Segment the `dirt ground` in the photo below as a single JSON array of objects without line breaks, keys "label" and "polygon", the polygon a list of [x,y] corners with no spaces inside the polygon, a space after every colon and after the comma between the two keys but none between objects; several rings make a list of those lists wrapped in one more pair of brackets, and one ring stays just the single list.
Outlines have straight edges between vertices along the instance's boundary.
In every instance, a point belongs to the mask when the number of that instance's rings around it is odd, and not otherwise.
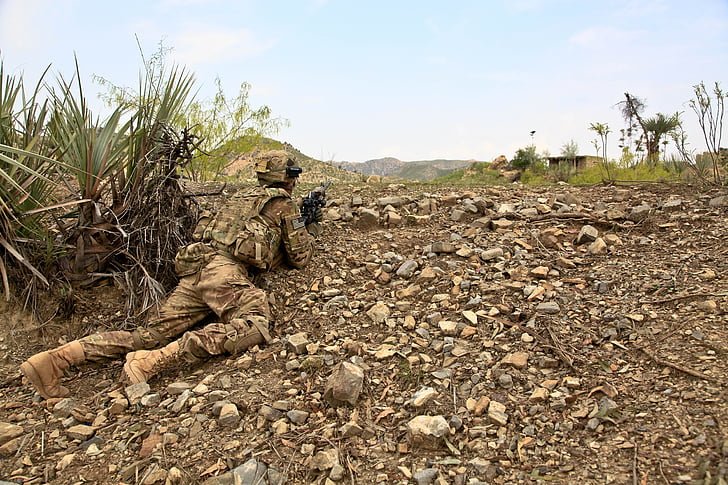
[{"label": "dirt ground", "polygon": [[[277,271],[256,280],[270,295],[275,313],[274,342],[239,356],[219,357],[200,365],[175,367],[152,381],[145,397],[136,403],[118,380],[123,361],[72,369],[64,380],[72,399],[43,401],[19,378],[18,365],[34,353],[94,331],[117,328],[123,320],[124,290],[111,285],[74,294],[73,315],[37,323],[11,305],[0,307],[0,478],[13,483],[249,483],[229,472],[252,460],[273,470],[261,483],[312,483],[403,483],[724,484],[728,478],[728,201],[722,193],[701,193],[690,187],[658,185],[622,187],[436,187],[385,185],[368,187],[334,186],[313,263],[305,270]],[[355,364],[364,373],[363,386],[353,405],[334,406],[326,397],[327,382],[343,361]],[[221,414],[222,403],[233,404],[239,416]],[[426,424],[425,434],[413,421]]]}]

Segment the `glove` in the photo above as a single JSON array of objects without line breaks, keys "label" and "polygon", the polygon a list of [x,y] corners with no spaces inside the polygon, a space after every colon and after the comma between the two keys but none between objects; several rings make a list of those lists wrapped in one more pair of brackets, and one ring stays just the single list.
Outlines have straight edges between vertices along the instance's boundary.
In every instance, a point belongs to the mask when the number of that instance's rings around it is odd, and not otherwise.
[{"label": "glove", "polygon": [[321,208],[320,207],[316,207],[313,213],[313,222],[315,222],[320,223],[323,219],[323,212]]}]

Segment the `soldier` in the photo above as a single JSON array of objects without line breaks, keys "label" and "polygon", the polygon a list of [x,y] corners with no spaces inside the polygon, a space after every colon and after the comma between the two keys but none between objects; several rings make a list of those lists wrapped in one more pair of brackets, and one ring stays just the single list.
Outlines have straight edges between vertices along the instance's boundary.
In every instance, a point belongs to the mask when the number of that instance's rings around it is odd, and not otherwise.
[{"label": "soldier", "polygon": [[[264,152],[256,159],[255,170],[260,186],[238,191],[214,217],[204,213],[195,229],[193,243],[180,249],[175,257],[175,269],[180,278],[179,284],[160,307],[158,315],[145,327],[131,331],[113,331],[93,334],[31,357],[20,366],[21,371],[43,398],[66,397],[70,390],[60,385],[60,378],[69,366],[127,356],[122,375],[133,383],[146,382],[165,367],[184,361],[194,362],[225,353],[236,354],[270,339],[269,330],[270,312],[266,293],[252,284],[249,278],[249,269],[268,271],[285,262],[297,269],[307,265],[312,255],[312,241],[303,218],[291,197],[298,176],[302,171],[293,157],[283,150]],[[212,314],[216,315],[216,321],[197,329],[192,328]],[[315,218],[320,221],[322,212],[318,208]]]}]

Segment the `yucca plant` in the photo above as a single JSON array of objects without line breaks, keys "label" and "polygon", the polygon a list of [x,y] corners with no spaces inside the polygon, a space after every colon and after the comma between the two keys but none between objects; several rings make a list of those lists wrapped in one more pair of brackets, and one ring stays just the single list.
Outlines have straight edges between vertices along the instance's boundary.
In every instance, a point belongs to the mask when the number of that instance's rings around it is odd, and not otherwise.
[{"label": "yucca plant", "polygon": [[7,75],[0,61],[0,247],[0,274],[6,299],[10,298],[10,279],[8,273],[9,264],[15,264],[29,272],[31,280],[39,280],[47,286],[48,280],[33,263],[33,251],[28,251],[29,246],[36,247],[48,240],[48,234],[40,222],[41,214],[52,205],[55,185],[51,178],[57,167],[54,161],[48,157],[53,151],[45,135],[46,120],[49,111],[47,102],[38,100],[41,85],[40,81],[27,97],[22,78]]}]

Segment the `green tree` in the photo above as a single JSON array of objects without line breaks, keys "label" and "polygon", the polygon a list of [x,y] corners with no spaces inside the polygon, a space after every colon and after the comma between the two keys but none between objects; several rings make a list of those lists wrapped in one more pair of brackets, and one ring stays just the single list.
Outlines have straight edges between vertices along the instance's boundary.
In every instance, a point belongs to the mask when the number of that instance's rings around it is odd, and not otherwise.
[{"label": "green tree", "polygon": [[610,166],[607,154],[607,149],[608,135],[611,131],[607,123],[595,122],[597,123],[591,123],[589,129],[592,131],[596,132],[599,137],[598,140],[594,140],[594,145],[597,150],[597,154],[602,157],[602,167],[605,171],[607,176],[607,180],[612,181],[613,179],[610,170]]},{"label": "green tree", "polygon": [[541,157],[537,154],[535,145],[531,145],[524,148],[518,149],[514,157],[511,162],[511,166],[522,171],[531,168],[538,167],[543,161]]},{"label": "green tree", "polygon": [[645,132],[647,153],[647,160],[652,166],[656,165],[659,160],[660,149],[660,145],[662,138],[677,129],[680,124],[679,113],[675,112],[672,116],[668,116],[662,113],[658,113],[653,117],[642,120],[642,125]]}]

